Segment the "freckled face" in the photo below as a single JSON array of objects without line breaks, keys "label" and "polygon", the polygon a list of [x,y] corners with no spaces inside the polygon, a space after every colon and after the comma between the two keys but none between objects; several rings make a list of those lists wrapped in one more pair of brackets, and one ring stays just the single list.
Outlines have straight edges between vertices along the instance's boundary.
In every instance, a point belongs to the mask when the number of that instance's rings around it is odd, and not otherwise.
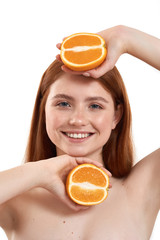
[{"label": "freckled face", "polygon": [[109,139],[112,129],[114,129],[117,123],[113,100],[111,96],[102,86],[98,81],[91,78],[86,78],[82,76],[77,76],[69,74],[62,74],[52,85],[47,99],[45,108],[46,120],[46,127],[47,133],[51,141],[56,145],[57,155],[66,154],[73,156],[79,156],[92,157],[92,159],[99,160],[102,156],[102,149],[104,145]]}]

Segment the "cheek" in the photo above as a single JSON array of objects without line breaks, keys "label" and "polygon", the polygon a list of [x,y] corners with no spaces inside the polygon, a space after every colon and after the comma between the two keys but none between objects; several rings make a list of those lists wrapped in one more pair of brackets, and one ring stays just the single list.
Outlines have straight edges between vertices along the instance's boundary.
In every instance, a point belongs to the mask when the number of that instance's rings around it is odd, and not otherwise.
[{"label": "cheek", "polygon": [[57,118],[54,118],[50,116],[46,116],[46,128],[47,132],[53,131],[53,130],[57,128],[58,124],[58,122],[59,122]]},{"label": "cheek", "polygon": [[66,123],[66,118],[63,118],[65,117],[61,115],[63,114],[58,114],[55,112],[53,112],[49,111],[51,112],[46,112],[46,118],[45,116],[46,122],[46,130],[48,134],[48,135],[52,135],[52,137],[55,133],[55,131],[59,129],[64,123],[65,121]]},{"label": "cheek", "polygon": [[52,113],[47,111],[46,112],[45,116],[46,126],[46,130],[49,137],[50,137],[54,130],[57,126],[58,120],[57,122],[56,118],[54,118]]},{"label": "cheek", "polygon": [[102,114],[104,115],[100,115],[95,118],[95,123],[99,128],[99,129],[103,130],[106,129],[110,130],[108,129],[112,129],[113,123],[113,118],[114,120],[113,114]]}]

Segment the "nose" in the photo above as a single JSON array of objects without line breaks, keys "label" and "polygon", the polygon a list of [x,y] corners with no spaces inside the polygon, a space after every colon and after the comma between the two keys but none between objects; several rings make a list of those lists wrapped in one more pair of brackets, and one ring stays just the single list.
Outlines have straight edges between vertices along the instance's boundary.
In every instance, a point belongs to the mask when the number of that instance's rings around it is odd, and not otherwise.
[{"label": "nose", "polygon": [[85,111],[79,110],[75,110],[70,116],[69,120],[69,124],[75,126],[86,126],[88,124],[88,120],[87,113]]}]

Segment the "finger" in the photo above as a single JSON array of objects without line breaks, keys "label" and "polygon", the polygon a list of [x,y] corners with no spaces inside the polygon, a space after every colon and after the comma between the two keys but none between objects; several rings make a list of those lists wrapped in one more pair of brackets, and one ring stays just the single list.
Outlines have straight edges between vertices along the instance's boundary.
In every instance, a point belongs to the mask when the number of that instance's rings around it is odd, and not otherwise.
[{"label": "finger", "polygon": [[57,43],[56,46],[60,51],[61,48],[61,43]]},{"label": "finger", "polygon": [[106,174],[110,177],[112,177],[111,171],[110,173],[105,167],[104,169],[103,164],[93,160],[92,160],[88,158],[78,157],[75,159],[78,164],[88,163],[93,164],[98,167],[101,168],[105,173],[106,171]]},{"label": "finger", "polygon": [[[61,48],[61,43],[57,43],[56,46],[60,51]],[[68,37],[65,37],[61,40],[63,41]]]},{"label": "finger", "polygon": [[62,40],[64,41],[68,36],[66,38],[65,36]]},{"label": "finger", "polygon": [[98,167],[103,167],[103,164],[99,162],[88,158],[82,157],[76,157],[75,159],[78,164],[88,163],[93,164]]},{"label": "finger", "polygon": [[[88,71],[84,74],[88,73],[88,76],[90,76],[96,79],[102,76],[107,72],[111,70],[114,66],[114,65],[111,61],[111,60],[107,58],[100,66],[94,69]],[[87,76],[86,74],[85,76]]]},{"label": "finger", "polygon": [[105,168],[103,167],[100,168],[105,172],[106,172],[106,174],[110,177],[112,177],[112,173]]},{"label": "finger", "polygon": [[119,49],[114,49],[116,48],[110,47],[108,45],[108,51],[106,59],[104,61],[101,65],[94,69],[87,71],[87,72],[90,76],[94,78],[98,78],[102,76],[109,71],[113,69],[117,61],[122,53],[121,53]]},{"label": "finger", "polygon": [[57,57],[56,58],[58,61],[63,63],[61,59],[60,54],[59,54],[55,56]]},{"label": "finger", "polygon": [[110,182],[109,184],[109,188],[112,188],[112,184]]}]

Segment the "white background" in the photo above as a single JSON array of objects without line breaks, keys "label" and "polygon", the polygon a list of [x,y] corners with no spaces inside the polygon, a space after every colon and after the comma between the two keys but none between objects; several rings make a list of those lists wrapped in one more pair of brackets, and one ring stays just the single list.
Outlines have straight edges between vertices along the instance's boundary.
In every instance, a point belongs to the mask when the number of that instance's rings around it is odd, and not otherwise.
[{"label": "white background", "polygon": [[[20,164],[23,158],[29,130],[30,123],[35,97],[40,80],[43,73],[48,66],[55,58],[59,51],[55,48],[56,43],[61,42],[62,38],[76,32],[96,32],[117,25],[121,24],[136,28],[143,31],[160,38],[160,0],[144,1],[137,0],[131,1],[115,0],[103,1],[83,0],[79,1],[71,0],[52,1],[30,0],[26,1],[20,0],[0,1],[0,170],[4,170]],[[123,77],[126,85],[130,100],[133,116],[133,132],[136,150],[136,162],[160,146],[160,93],[160,72],[152,67],[133,57],[126,54],[117,61],[117,66]],[[160,215],[158,218],[151,239],[156,240],[160,240]],[[1,229],[0,232],[0,240],[7,239]],[[150,189],[145,193],[150,195]]]}]

